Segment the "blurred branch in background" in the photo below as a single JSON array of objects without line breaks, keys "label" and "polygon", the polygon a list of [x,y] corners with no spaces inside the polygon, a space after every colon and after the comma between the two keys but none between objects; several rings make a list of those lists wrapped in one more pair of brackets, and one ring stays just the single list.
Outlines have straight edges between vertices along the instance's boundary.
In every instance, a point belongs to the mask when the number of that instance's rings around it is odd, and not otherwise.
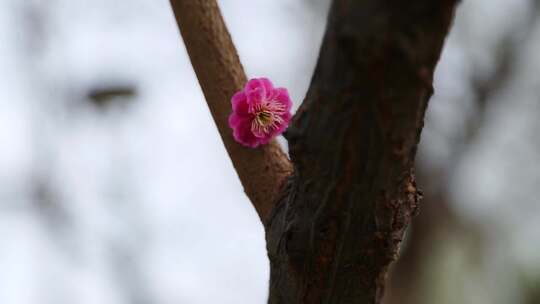
[{"label": "blurred branch in background", "polygon": [[[384,304],[410,304],[431,303],[426,295],[432,293],[433,283],[428,280],[430,269],[436,260],[446,256],[436,256],[441,253],[434,248],[457,237],[470,256],[477,260],[487,253],[484,242],[487,237],[482,227],[471,221],[464,221],[455,210],[450,180],[468,152],[478,144],[480,131],[485,125],[493,98],[508,86],[515,75],[519,57],[524,45],[534,38],[532,34],[540,15],[538,8],[540,1],[533,1],[533,6],[524,23],[499,38],[494,51],[495,65],[487,75],[472,74],[470,80],[475,112],[465,122],[462,136],[454,139],[451,145],[449,166],[441,168],[432,168],[421,162],[417,166],[418,179],[424,193],[420,214],[412,222],[401,256],[391,270],[389,287],[384,300]],[[529,299],[527,303],[537,303],[539,288],[524,280],[522,293]]]},{"label": "blurred branch in background", "polygon": [[523,275],[520,279],[519,284],[524,287],[522,291],[523,293],[523,304],[536,304],[540,303],[540,274],[535,275],[537,276]]},{"label": "blurred branch in background", "polygon": [[109,84],[105,84],[92,87],[89,89],[87,95],[90,102],[103,109],[108,107],[113,104],[118,103],[125,104],[133,100],[133,98],[137,95],[137,91],[135,86],[128,84],[115,84],[111,83]]}]

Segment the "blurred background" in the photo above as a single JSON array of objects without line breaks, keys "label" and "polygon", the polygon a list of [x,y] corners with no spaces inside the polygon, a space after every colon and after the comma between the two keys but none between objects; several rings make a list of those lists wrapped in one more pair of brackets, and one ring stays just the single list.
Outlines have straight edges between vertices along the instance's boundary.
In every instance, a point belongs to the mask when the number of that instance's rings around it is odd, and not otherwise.
[{"label": "blurred background", "polygon": [[[167,0],[0,0],[0,304],[39,304],[85,303],[149,304],[265,303],[269,272],[262,226],[245,195],[221,143],[189,61]],[[392,268],[385,304],[440,303],[508,303],[539,304],[540,296],[540,0],[463,0],[436,73],[435,94],[431,101],[417,159],[417,174],[424,196],[421,214],[415,219],[402,249],[400,261]],[[223,0],[219,3],[249,77],[264,76],[289,89],[296,109],[307,91],[324,29],[329,0]]]}]

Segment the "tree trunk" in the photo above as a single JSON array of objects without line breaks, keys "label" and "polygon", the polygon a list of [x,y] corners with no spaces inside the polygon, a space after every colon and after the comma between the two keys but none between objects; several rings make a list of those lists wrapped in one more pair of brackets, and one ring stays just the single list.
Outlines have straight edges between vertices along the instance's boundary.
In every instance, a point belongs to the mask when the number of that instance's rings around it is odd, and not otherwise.
[{"label": "tree trunk", "polygon": [[412,169],[427,104],[432,92],[432,76],[453,16],[456,1],[426,1],[336,0],[332,6],[320,56],[307,97],[295,116],[294,123],[287,133],[294,170],[284,194],[266,224],[268,252],[271,264],[270,304],[310,303],[379,303],[383,294],[387,268],[396,257],[404,232],[412,217],[417,211],[420,194],[417,190]]}]

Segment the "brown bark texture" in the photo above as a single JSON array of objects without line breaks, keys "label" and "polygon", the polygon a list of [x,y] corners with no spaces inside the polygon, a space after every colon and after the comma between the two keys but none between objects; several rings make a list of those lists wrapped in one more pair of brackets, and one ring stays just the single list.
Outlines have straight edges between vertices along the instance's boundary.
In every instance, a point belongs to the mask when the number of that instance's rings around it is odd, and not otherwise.
[{"label": "brown bark texture", "polygon": [[217,4],[215,0],[171,0],[172,7],[189,56],[210,110],[226,149],[247,195],[263,221],[268,217],[279,192],[281,186],[292,171],[292,167],[287,157],[275,140],[259,149],[248,149],[235,142],[228,124],[228,117],[231,112],[230,99],[234,93],[242,88],[246,82],[246,77],[235,48],[224,22]]},{"label": "brown bark texture", "polygon": [[[261,149],[247,150],[234,142],[227,127],[226,118],[230,111],[229,97],[246,82],[241,66],[215,1],[172,0],[173,8],[192,62],[223,139],[248,195],[267,203],[254,202],[265,224],[267,245],[271,271],[269,299],[270,304],[318,303],[363,304],[381,303],[388,265],[396,258],[405,229],[418,209],[420,194],[416,187],[412,167],[428,101],[433,91],[432,85],[433,73],[453,16],[457,0],[416,0],[408,1],[386,0],[334,0],[330,10],[327,27],[315,72],[306,98],[286,134],[295,171],[291,172],[278,147],[271,145]],[[266,181],[273,187],[264,189]]]},{"label": "brown bark texture", "polygon": [[453,17],[456,1],[417,0],[413,1],[349,0],[336,0],[332,5],[319,59],[307,96],[287,134],[294,171],[283,199],[276,207],[267,225],[267,247],[271,264],[270,303],[379,303],[383,294],[388,265],[396,258],[405,229],[417,211],[419,196],[412,171],[414,159],[428,101],[433,92],[432,83],[433,72]]}]

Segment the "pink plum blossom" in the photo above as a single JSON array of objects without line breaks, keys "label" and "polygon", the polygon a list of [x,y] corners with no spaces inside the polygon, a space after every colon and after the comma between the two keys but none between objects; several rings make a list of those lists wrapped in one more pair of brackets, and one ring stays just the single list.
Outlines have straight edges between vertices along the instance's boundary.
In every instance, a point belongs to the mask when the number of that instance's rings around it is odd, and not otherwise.
[{"label": "pink plum blossom", "polygon": [[274,137],[284,132],[290,122],[291,116],[290,110],[292,103],[286,88],[274,88],[270,80],[266,78],[256,78],[248,81],[244,88],[232,96],[231,101],[233,111],[229,117],[229,125],[233,130],[233,135],[236,141],[245,146],[255,148],[260,145],[267,144]]}]

